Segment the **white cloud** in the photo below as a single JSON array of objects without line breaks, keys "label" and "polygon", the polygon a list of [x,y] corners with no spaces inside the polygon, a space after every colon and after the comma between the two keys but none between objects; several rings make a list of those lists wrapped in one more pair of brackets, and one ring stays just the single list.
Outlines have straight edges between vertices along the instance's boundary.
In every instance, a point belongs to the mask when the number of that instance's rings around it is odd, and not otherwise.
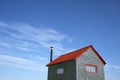
[{"label": "white cloud", "polygon": [[11,56],[5,55],[1,55],[0,53],[0,65],[5,65],[13,67],[22,68],[34,70],[45,71],[45,68],[43,67],[44,65],[39,62],[36,61],[23,58]]},{"label": "white cloud", "polygon": [[105,80],[120,80],[120,78],[119,74],[115,74],[107,73],[105,76]]},{"label": "white cloud", "polygon": [[10,44],[12,43],[10,43],[0,42],[0,46],[3,47],[8,48],[12,48],[25,51],[36,51],[34,50],[37,46],[37,45],[30,43],[26,44],[26,42],[21,43],[23,44],[19,43]]},{"label": "white cloud", "polygon": [[68,38],[68,42],[73,42],[75,40],[72,38]]},{"label": "white cloud", "polygon": [[111,64],[108,63],[107,65],[106,63],[105,70],[108,71],[120,72],[120,66],[119,65],[115,65]]},{"label": "white cloud", "polygon": [[[48,58],[40,56],[33,56],[35,57],[31,56],[30,55],[30,59],[34,59],[33,60],[41,62],[41,61],[47,64],[48,62]],[[45,67],[45,64],[44,65]]]},{"label": "white cloud", "polygon": [[25,59],[12,56],[2,55],[1,53],[0,58],[0,60],[4,61],[8,61],[13,62],[20,64],[25,64],[34,63],[34,61]]},{"label": "white cloud", "polygon": [[[68,36],[64,34],[62,34],[55,30],[51,28],[46,28],[36,27],[36,28],[33,26],[27,25],[29,24],[21,23],[14,23],[10,24],[9,22],[9,24],[1,22],[0,23],[0,27],[2,31],[10,36],[11,37],[7,37],[7,39],[11,39],[11,42],[9,43],[13,43],[11,45],[14,45],[12,47],[16,48],[21,50],[30,51],[34,49],[39,46],[39,47],[48,48],[51,46],[54,46],[57,51],[57,53],[60,53],[58,54],[65,52],[66,50],[66,48],[65,50],[62,44],[62,41],[71,42],[74,40],[72,38],[68,38]],[[26,47],[24,43],[26,42],[29,42],[26,45]],[[5,43],[10,45],[8,42],[3,42]],[[33,43],[31,44],[34,45],[33,47],[29,44]],[[29,47],[30,45],[31,47],[31,48]],[[34,46],[37,45],[36,47]],[[21,43],[22,41],[23,43]]]},{"label": "white cloud", "polygon": [[7,24],[3,22],[0,21],[0,26],[7,26]]},{"label": "white cloud", "polygon": [[11,47],[11,45],[8,45],[10,44],[0,42],[0,46],[9,47]]},{"label": "white cloud", "polygon": [[13,31],[15,31],[20,34],[16,34],[15,32],[12,32],[8,30],[4,31],[13,37],[18,37],[16,38],[22,37],[20,38],[32,40],[40,43],[41,42],[56,41],[58,42],[64,39],[65,37],[66,36],[59,33],[53,29],[49,28],[36,28],[27,24],[17,23],[19,24],[9,24],[6,26],[1,24],[1,27],[12,30]]},{"label": "white cloud", "polygon": [[[45,66],[49,60],[45,57],[38,56],[38,54],[36,54],[35,51],[42,53],[40,54],[39,55],[43,54],[44,54],[44,50],[47,48],[49,50],[48,48],[51,46],[55,47],[54,48],[54,58],[57,55],[59,55],[68,51],[69,50],[65,49],[62,43],[63,41],[66,42],[72,42],[73,40],[73,39],[69,37],[65,34],[62,34],[55,30],[51,28],[44,28],[32,26],[28,24],[22,23],[8,23],[0,22],[0,49],[3,49],[3,46],[6,49],[12,49],[10,50],[4,50],[4,53],[11,55],[11,54],[14,55],[14,54],[20,56],[22,55],[14,53],[13,54],[12,50],[15,50],[15,52],[19,51],[17,50],[28,51],[27,53],[32,53],[31,55],[27,54],[30,57],[27,56],[29,59],[17,57],[13,56],[3,55],[0,54],[0,64],[3,65],[14,67],[21,68],[36,70],[45,71]],[[23,54],[22,57],[26,57],[26,56],[26,52],[25,55],[22,53]],[[33,54],[31,51],[34,51],[34,52]],[[48,55],[49,57],[49,52]],[[38,62],[41,61],[40,63]],[[0,52],[2,52],[1,50]],[[34,58],[33,56],[34,54]]]}]

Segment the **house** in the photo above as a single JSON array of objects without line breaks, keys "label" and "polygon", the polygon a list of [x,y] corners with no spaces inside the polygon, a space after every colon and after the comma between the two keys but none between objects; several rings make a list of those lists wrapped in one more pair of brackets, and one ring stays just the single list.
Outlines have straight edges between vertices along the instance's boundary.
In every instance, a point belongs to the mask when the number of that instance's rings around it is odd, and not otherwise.
[{"label": "house", "polygon": [[[103,59],[94,48],[91,44],[90,46],[85,47],[81,49],[73,51],[74,52],[70,52],[66,54],[60,56],[54,60],[47,64],[48,70],[48,80],[105,80],[104,71],[104,67],[106,63]],[[52,53],[52,50],[51,51]]]}]

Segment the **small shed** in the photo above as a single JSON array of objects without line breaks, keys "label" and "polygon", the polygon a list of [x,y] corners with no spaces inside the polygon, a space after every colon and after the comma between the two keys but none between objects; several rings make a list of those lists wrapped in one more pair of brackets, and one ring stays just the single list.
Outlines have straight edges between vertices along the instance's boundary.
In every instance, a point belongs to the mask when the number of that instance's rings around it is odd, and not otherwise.
[{"label": "small shed", "polygon": [[48,70],[48,80],[105,80],[104,71],[104,67],[106,63],[96,50],[94,49],[92,45],[85,47],[81,49],[70,52],[66,54],[60,56],[54,60],[47,64]]}]

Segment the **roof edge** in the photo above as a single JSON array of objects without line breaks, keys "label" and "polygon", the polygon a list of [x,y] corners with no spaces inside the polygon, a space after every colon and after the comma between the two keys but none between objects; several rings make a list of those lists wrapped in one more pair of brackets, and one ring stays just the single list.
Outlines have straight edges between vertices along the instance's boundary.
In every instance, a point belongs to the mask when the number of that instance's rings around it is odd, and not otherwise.
[{"label": "roof edge", "polygon": [[[80,50],[84,49],[86,50],[82,53],[82,54],[70,59],[71,61],[72,59],[75,60],[86,52],[87,50],[92,49],[93,51],[103,64],[104,66],[106,63],[102,57],[100,55],[95,49],[92,45],[89,45],[80,49],[77,49]],[[62,55],[55,59],[51,62],[46,65],[47,67],[53,65],[57,63],[62,63],[58,61],[55,63],[51,63],[56,60],[60,57],[75,51],[78,51],[76,50],[75,50],[73,51],[72,51],[68,53]],[[69,60],[65,60],[64,62],[68,61]],[[85,48],[86,48],[87,49],[85,49]],[[63,61],[62,60],[62,62],[63,62]]]},{"label": "roof edge", "polygon": [[106,63],[104,60],[95,49],[92,45],[91,47],[92,49],[96,54],[103,64],[105,65]]}]

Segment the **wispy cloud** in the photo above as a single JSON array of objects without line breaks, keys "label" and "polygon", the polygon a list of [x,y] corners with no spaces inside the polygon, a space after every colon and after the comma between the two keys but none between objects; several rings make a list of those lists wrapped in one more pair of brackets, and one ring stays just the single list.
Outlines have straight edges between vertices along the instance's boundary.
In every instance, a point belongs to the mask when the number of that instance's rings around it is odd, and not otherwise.
[{"label": "wispy cloud", "polygon": [[116,65],[108,63],[107,64],[105,67],[105,80],[120,80],[120,75],[119,77],[120,71],[120,65]]},{"label": "wispy cloud", "polygon": [[1,43],[0,41],[0,46],[4,47],[2,46],[6,47],[10,47],[12,46],[6,43]]},{"label": "wispy cloud", "polygon": [[0,22],[0,26],[7,26],[7,24],[1,21]]},{"label": "wispy cloud", "polygon": [[[46,27],[40,27],[42,26],[37,27],[24,23],[9,23],[1,22],[0,20],[0,50],[1,48],[0,55],[0,65],[4,65],[13,67],[29,69],[36,70],[44,71],[45,69],[45,64],[47,64],[48,60],[46,57],[42,57],[44,56],[45,51],[43,50],[50,48],[48,47],[52,46],[54,47],[54,51],[55,55],[59,55],[69,50],[65,49],[62,43],[63,41],[66,42],[71,42],[74,40],[71,38],[67,36],[69,35],[63,34],[52,28]],[[29,57],[25,55],[27,50],[27,53],[31,53],[33,54],[29,54]],[[19,55],[20,51],[22,52],[20,53],[24,55]],[[18,54],[14,53],[12,52],[19,52]],[[4,54],[2,50],[2,49],[4,48]],[[37,54],[37,53],[41,53],[42,54]],[[48,51],[48,55],[49,57],[49,53]],[[11,55],[13,56],[8,56]],[[43,56],[39,56],[42,55],[43,55]],[[6,54],[8,55],[5,55]],[[22,58],[23,57],[25,58]],[[40,62],[41,61],[43,62]]]},{"label": "wispy cloud", "polygon": [[[68,37],[67,35],[59,33],[59,32],[51,28],[35,27],[32,26],[24,23],[11,23],[7,24],[9,23],[0,22],[0,29],[1,33],[4,33],[8,35],[10,37],[5,39],[10,39],[11,41],[12,42],[8,43],[9,41],[4,42],[6,41],[1,42],[7,44],[11,45],[9,44],[14,45],[11,47],[14,47],[18,49],[27,51],[32,50],[39,46],[39,47],[48,48],[51,46],[54,46],[55,47],[55,51],[58,51],[55,53],[61,53],[66,51],[66,48],[65,50],[61,42],[64,41],[68,42],[72,42],[73,40],[73,39]],[[31,44],[34,45],[32,48]],[[36,45],[38,46],[35,47],[35,45]],[[4,37],[3,35],[2,37]],[[6,46],[5,44],[4,46]]]},{"label": "wispy cloud", "polygon": [[5,55],[1,55],[0,53],[0,65],[5,65],[13,67],[22,68],[34,70],[45,71],[44,67],[40,64],[41,63],[36,61],[23,58],[11,56]]},{"label": "wispy cloud", "polygon": [[105,66],[105,70],[108,71],[120,72],[120,65],[116,65],[110,64],[109,63]]}]

